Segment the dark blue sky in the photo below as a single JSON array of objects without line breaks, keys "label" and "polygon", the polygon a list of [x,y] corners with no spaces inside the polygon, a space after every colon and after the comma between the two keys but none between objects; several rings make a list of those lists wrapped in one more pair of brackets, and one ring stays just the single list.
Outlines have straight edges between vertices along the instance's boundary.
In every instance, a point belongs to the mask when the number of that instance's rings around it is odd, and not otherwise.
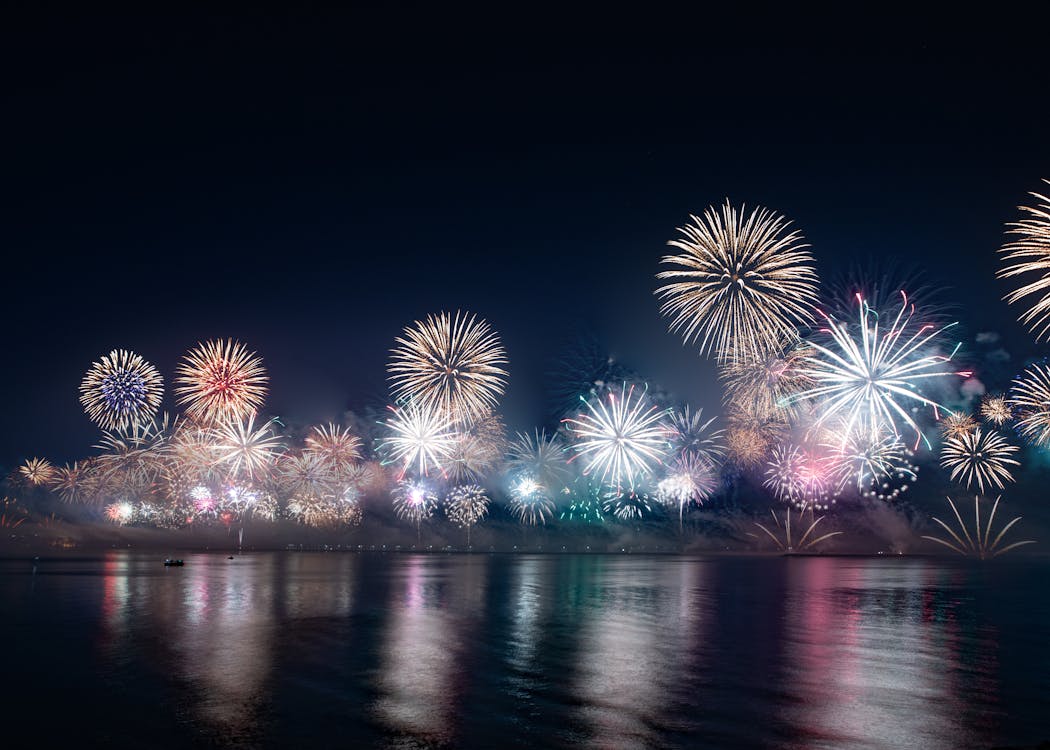
[{"label": "dark blue sky", "polygon": [[168,381],[182,351],[204,337],[236,336],[261,352],[272,377],[271,411],[296,422],[326,419],[383,395],[386,352],[401,327],[427,312],[464,307],[487,317],[503,336],[513,372],[504,410],[512,428],[528,428],[544,415],[543,378],[548,362],[575,328],[589,324],[612,354],[695,404],[718,408],[714,369],[667,331],[652,293],[659,257],[686,216],[722,199],[766,205],[789,215],[813,245],[822,276],[831,277],[853,262],[915,265],[950,292],[969,331],[999,330],[1016,364],[1039,351],[1000,299],[1006,287],[994,278],[1003,224],[1050,173],[1050,99],[1045,94],[1045,45],[1026,34],[1026,18],[772,17],[753,9],[745,16],[575,17],[523,7],[518,16],[425,14],[399,5],[383,17],[318,11],[266,16],[100,16],[33,6],[14,11],[2,27],[5,217],[0,227],[6,259],[2,305],[7,347],[0,389],[6,426],[0,435],[0,464],[39,454],[63,461],[88,453],[96,433],[77,403],[77,384],[92,360],[113,347],[132,348],[160,366]]}]

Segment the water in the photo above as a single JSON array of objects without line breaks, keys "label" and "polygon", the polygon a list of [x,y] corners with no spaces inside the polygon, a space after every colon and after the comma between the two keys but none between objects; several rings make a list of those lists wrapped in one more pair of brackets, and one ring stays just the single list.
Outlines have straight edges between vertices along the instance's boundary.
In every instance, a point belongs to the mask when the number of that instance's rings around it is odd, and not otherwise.
[{"label": "water", "polygon": [[1050,651],[1046,561],[1004,560],[984,565],[932,559],[377,555],[289,553],[187,556],[185,568],[164,569],[157,555],[114,552],[101,557],[48,559],[0,561],[4,715],[51,746],[63,742],[140,748],[145,746],[568,747],[974,748],[1034,744],[1050,738]]}]

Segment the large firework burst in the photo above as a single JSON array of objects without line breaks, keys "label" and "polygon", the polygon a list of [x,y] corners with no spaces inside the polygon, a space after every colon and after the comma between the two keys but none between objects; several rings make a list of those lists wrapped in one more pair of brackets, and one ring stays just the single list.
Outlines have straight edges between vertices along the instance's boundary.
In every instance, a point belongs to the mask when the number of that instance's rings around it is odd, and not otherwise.
[{"label": "large firework burst", "polygon": [[1016,417],[1016,428],[1027,439],[1036,444],[1043,446],[1050,445],[1050,367],[1044,364],[1037,364],[1028,368],[1022,376],[1014,380],[1007,401],[1009,406],[1014,410]]},{"label": "large firework burst", "polygon": [[265,399],[268,379],[260,357],[239,342],[230,339],[226,341],[214,340],[199,344],[188,352],[178,367],[175,392],[179,403],[185,405],[187,417],[205,421],[218,422],[242,420],[256,413]]},{"label": "large firework burst", "polygon": [[968,490],[975,482],[981,494],[987,489],[1002,489],[1006,483],[1014,481],[1009,467],[1021,465],[1013,456],[1018,450],[1017,446],[1010,445],[1003,436],[993,430],[982,432],[982,428],[978,427],[971,432],[947,438],[943,445],[941,453],[941,466],[951,470],[950,480],[961,482]]},{"label": "large firework burst", "polygon": [[331,424],[314,427],[306,438],[304,452],[318,456],[325,462],[330,470],[338,474],[349,472],[361,457],[362,440],[347,429]]},{"label": "large firework burst", "polygon": [[942,408],[937,403],[921,393],[919,386],[929,380],[953,375],[970,376],[969,372],[948,370],[945,366],[952,358],[934,352],[944,332],[955,323],[938,328],[927,325],[912,325],[913,309],[909,306],[907,296],[903,293],[900,307],[888,326],[883,324],[878,313],[867,306],[862,298],[858,297],[859,325],[851,327],[828,316],[826,332],[830,339],[826,345],[811,340],[808,344],[815,354],[808,358],[801,372],[814,381],[814,386],[797,395],[793,400],[817,400],[820,415],[815,422],[817,427],[824,426],[828,420],[841,421],[844,433],[856,429],[866,431],[871,440],[877,440],[888,432],[900,434],[900,423],[914,431],[916,446],[923,437],[922,431],[912,415],[912,407]]},{"label": "large firework burst", "polygon": [[1009,225],[1008,234],[1018,237],[1001,248],[1003,266],[997,274],[998,278],[1006,279],[1021,276],[1035,277],[1004,297],[1012,305],[1034,294],[1036,298],[1029,308],[1018,319],[1035,333],[1038,342],[1050,334],[1050,198],[1035,192],[1030,195],[1039,201],[1036,207],[1018,206],[1029,216]]},{"label": "large firework burst", "polygon": [[154,366],[132,351],[120,349],[103,356],[89,368],[80,385],[80,401],[89,417],[104,430],[123,430],[140,421],[150,419],[159,407],[163,393],[163,379]]},{"label": "large firework burst", "polygon": [[1020,541],[1001,547],[1005,535],[1022,517],[1015,517],[1001,529],[993,540],[990,535],[996,512],[1001,498],[996,498],[984,528],[982,528],[980,506],[981,496],[975,496],[975,524],[971,533],[951,498],[946,498],[958,523],[959,533],[937,517],[932,518],[950,535],[948,539],[924,535],[923,538],[945,546],[964,556],[975,556],[981,559],[990,559],[1024,545],[1035,544],[1034,540]]},{"label": "large firework burst", "polygon": [[682,252],[664,257],[661,262],[679,267],[659,272],[656,278],[672,280],[655,292],[662,299],[661,313],[672,318],[670,330],[682,333],[686,341],[699,341],[701,354],[714,353],[719,361],[735,361],[743,357],[761,359],[782,341],[797,338],[797,329],[810,323],[817,298],[817,279],[812,257],[797,231],[786,232],[791,222],[767,209],[756,208],[745,219],[743,207],[739,212],[726,201],[720,212],[710,206],[701,217],[691,216],[692,223],[678,229],[684,237],[667,243]]},{"label": "large firework burst", "polygon": [[283,447],[282,440],[272,427],[277,420],[269,420],[259,428],[255,427],[255,414],[250,414],[245,421],[227,421],[215,430],[214,443],[215,462],[224,468],[230,477],[245,476],[252,481],[270,476],[277,458]]},{"label": "large firework burst", "polygon": [[587,411],[571,419],[564,420],[575,439],[573,447],[579,456],[586,457],[589,462],[584,470],[585,474],[598,473],[601,479],[616,488],[627,485],[633,488],[637,478],[649,475],[654,465],[660,465],[668,450],[667,432],[664,423],[666,412],[649,403],[644,389],[635,395],[635,388],[624,383],[618,398],[614,391],[607,394],[608,403],[597,397],[584,401]]},{"label": "large firework burst", "polygon": [[381,440],[379,449],[387,455],[386,461],[401,464],[400,478],[415,467],[420,476],[426,476],[431,469],[441,470],[442,465],[449,457],[454,447],[454,434],[450,431],[451,423],[444,412],[431,406],[425,406],[412,400],[398,407],[390,407],[393,416],[386,420],[385,425],[391,434]]},{"label": "large firework burst", "polygon": [[504,391],[508,374],[501,366],[508,362],[499,338],[486,321],[468,313],[451,313],[441,312],[404,329],[403,335],[396,340],[388,370],[395,399],[418,401],[422,407],[438,409],[454,421],[470,422],[495,407],[498,398]]}]

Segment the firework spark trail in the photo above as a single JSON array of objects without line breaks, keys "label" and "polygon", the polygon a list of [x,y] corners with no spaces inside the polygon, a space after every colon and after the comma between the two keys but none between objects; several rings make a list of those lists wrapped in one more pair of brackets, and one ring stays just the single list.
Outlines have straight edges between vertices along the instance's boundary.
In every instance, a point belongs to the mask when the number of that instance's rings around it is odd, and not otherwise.
[{"label": "firework spark trail", "polygon": [[945,546],[964,556],[975,556],[981,559],[990,559],[1022,546],[1035,543],[1035,540],[1024,540],[1000,547],[1007,532],[1021,520],[1020,516],[1013,519],[1002,528],[993,540],[991,536],[992,527],[1001,497],[997,497],[983,529],[981,525],[980,496],[975,496],[975,522],[972,535],[950,496],[947,500],[958,523],[959,533],[939,518],[932,518],[950,535],[947,539],[923,534],[923,538]]},{"label": "firework spark trail", "polygon": [[267,393],[267,376],[260,357],[240,343],[230,339],[226,341],[214,340],[199,344],[188,352],[177,368],[175,395],[179,404],[184,406],[188,418],[210,422],[238,421],[253,415],[261,408]]},{"label": "firework spark trail", "polygon": [[239,476],[243,473],[251,481],[268,477],[274,468],[274,463],[283,448],[283,441],[272,429],[277,420],[270,420],[257,429],[255,425],[255,413],[249,415],[246,421],[229,421],[214,430],[214,447],[215,463],[223,467],[230,478]]},{"label": "firework spark trail", "polygon": [[[1003,245],[1001,249],[1003,266],[997,274],[997,278],[1006,279],[1028,275],[1039,274],[1035,279],[1008,293],[1004,298],[1009,304],[1015,304],[1032,295],[1037,297],[1028,309],[1020,316],[1019,321],[1027,326],[1031,332],[1036,333],[1036,342],[1041,341],[1050,334],[1050,198],[1038,193],[1032,192],[1031,196],[1037,199],[1039,205],[1032,207],[1019,205],[1018,209],[1028,214],[1028,218],[1008,224],[1008,233],[1019,238]],[[1050,185],[1050,180],[1043,181]]]},{"label": "firework spark trail", "polygon": [[[778,549],[785,552],[791,552],[813,548],[820,543],[843,532],[835,531],[826,533],[821,536],[810,538],[818,525],[824,520],[825,516],[815,517],[798,539],[793,537],[791,524],[792,512],[788,507],[783,525],[774,510],[770,511],[774,521],[773,530],[760,523],[754,522],[756,526],[777,545]],[[748,536],[758,539],[762,538],[756,534],[748,532]],[[802,521],[803,513],[799,511],[799,521]]]},{"label": "firework spark trail", "polygon": [[555,504],[548,494],[548,489],[539,483],[535,478],[526,475],[518,478],[511,486],[511,495],[510,510],[518,519],[520,523],[530,525],[544,524],[553,516],[555,509]]},{"label": "firework spark trail", "polygon": [[951,437],[945,440],[941,453],[941,466],[951,470],[950,479],[964,484],[968,490],[975,482],[980,493],[984,494],[986,488],[1002,489],[1006,483],[1014,481],[1009,466],[1020,466],[1020,462],[1011,457],[1019,450],[1017,446],[1010,445],[1003,436],[993,430],[983,432],[978,426],[973,432]]},{"label": "firework spark trail", "polygon": [[742,358],[728,362],[720,368],[720,377],[724,385],[723,402],[726,406],[748,414],[759,420],[787,420],[795,416],[791,398],[811,386],[813,382],[800,371],[809,356],[805,348],[797,346],[778,347],[761,359]]},{"label": "firework spark trail", "polygon": [[1013,409],[1016,416],[1016,428],[1024,438],[1040,446],[1050,445],[1050,366],[1038,364],[1028,368],[1022,376],[1014,380],[1007,401],[1009,406]]},{"label": "firework spark trail", "polygon": [[599,470],[602,483],[610,480],[611,485],[618,489],[626,483],[633,489],[637,478],[647,476],[652,472],[653,465],[661,465],[668,450],[667,429],[663,422],[666,412],[655,405],[649,405],[644,390],[635,398],[635,387],[624,384],[619,399],[613,391],[608,394],[608,407],[603,399],[584,400],[588,412],[563,421],[576,438],[573,447],[577,454],[588,459],[584,475]]},{"label": "firework spark trail", "polygon": [[797,329],[810,323],[817,298],[817,277],[811,256],[798,231],[786,232],[790,224],[785,218],[759,206],[746,217],[726,202],[719,211],[711,207],[678,231],[685,237],[667,243],[682,252],[664,257],[661,262],[678,268],[659,272],[656,278],[672,280],[655,292],[662,301],[661,314],[671,317],[670,330],[682,333],[686,342],[699,341],[701,354],[714,354],[719,362],[763,358],[781,341],[798,339]]},{"label": "firework spark trail", "polygon": [[163,379],[154,366],[135,353],[127,350],[119,349],[102,356],[86,373],[80,385],[80,401],[90,419],[104,430],[124,430],[141,421],[151,419],[159,407],[163,393]]},{"label": "firework spark trail", "polygon": [[455,442],[455,435],[451,430],[451,423],[445,414],[440,410],[410,401],[398,407],[389,407],[393,415],[384,423],[391,434],[381,440],[379,449],[387,455],[387,462],[400,463],[402,468],[397,478],[401,479],[416,466],[420,476],[427,476],[431,469],[442,470],[443,463],[451,456]]},{"label": "firework spark trail", "polygon": [[801,371],[817,385],[795,396],[793,401],[817,399],[821,413],[814,426],[821,427],[830,419],[841,420],[846,431],[865,428],[872,441],[876,440],[885,432],[899,433],[898,420],[915,432],[915,448],[926,438],[916,421],[899,401],[933,408],[935,415],[944,407],[919,393],[919,385],[931,379],[953,376],[971,376],[969,371],[948,371],[942,367],[953,357],[926,353],[954,323],[938,328],[928,325],[911,327],[914,308],[910,310],[906,294],[901,292],[902,303],[889,328],[880,330],[880,318],[858,295],[859,326],[854,330],[828,316],[825,332],[832,338],[828,347],[811,340],[808,345],[816,354],[810,357]]},{"label": "firework spark trail", "polygon": [[486,321],[471,314],[457,312],[454,317],[449,313],[441,312],[404,329],[403,335],[396,340],[398,346],[392,350],[388,371],[395,400],[410,400],[418,402],[422,408],[440,410],[453,422],[472,422],[495,407],[499,396],[505,391],[508,374],[501,366],[507,364],[507,359],[499,338]]},{"label": "firework spark trail", "polygon": [[986,396],[982,401],[980,407],[980,414],[981,418],[1000,428],[1013,418],[1013,412],[1011,407],[1006,398],[1000,395]]},{"label": "firework spark trail", "polygon": [[471,529],[484,518],[488,511],[489,499],[484,489],[477,485],[460,485],[452,489],[446,497],[445,512],[450,521],[465,529],[467,534],[467,545],[470,546],[470,537]]}]

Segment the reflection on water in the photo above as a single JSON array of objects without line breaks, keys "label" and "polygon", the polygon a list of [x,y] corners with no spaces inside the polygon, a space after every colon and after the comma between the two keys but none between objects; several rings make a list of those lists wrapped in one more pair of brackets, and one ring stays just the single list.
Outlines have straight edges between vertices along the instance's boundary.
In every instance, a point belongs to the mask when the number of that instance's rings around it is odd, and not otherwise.
[{"label": "reflection on water", "polygon": [[703,565],[660,559],[651,560],[641,570],[634,560],[612,558],[601,561],[607,566],[584,606],[573,693],[580,698],[579,719],[588,729],[588,745],[600,748],[630,748],[659,746],[661,733],[674,718],[668,709],[695,670],[704,668],[691,657],[703,640],[702,625],[708,605],[703,599]]},{"label": "reflection on water", "polygon": [[919,559],[703,559],[618,556],[377,556],[345,554],[254,554],[230,560],[218,555],[191,555],[184,569],[163,569],[155,557],[116,552],[99,559],[43,561],[34,577],[20,561],[0,561],[0,626],[7,645],[5,704],[13,715],[31,715],[46,694],[72,719],[55,727],[53,742],[96,737],[113,746],[150,746],[355,744],[406,747],[598,747],[956,748],[1035,744],[1050,737],[1044,715],[1050,696],[1050,645],[1031,624],[1050,618],[1050,605],[1041,594],[1046,564],[973,566]]},{"label": "reflection on water", "polygon": [[381,658],[377,679],[379,697],[375,704],[375,712],[380,721],[396,733],[420,736],[429,740],[447,742],[455,736],[460,699],[462,662],[469,647],[474,622],[483,611],[486,588],[486,568],[483,558],[468,558],[465,565],[452,570],[421,556],[392,560],[394,582],[391,597],[390,618],[380,650]]}]

